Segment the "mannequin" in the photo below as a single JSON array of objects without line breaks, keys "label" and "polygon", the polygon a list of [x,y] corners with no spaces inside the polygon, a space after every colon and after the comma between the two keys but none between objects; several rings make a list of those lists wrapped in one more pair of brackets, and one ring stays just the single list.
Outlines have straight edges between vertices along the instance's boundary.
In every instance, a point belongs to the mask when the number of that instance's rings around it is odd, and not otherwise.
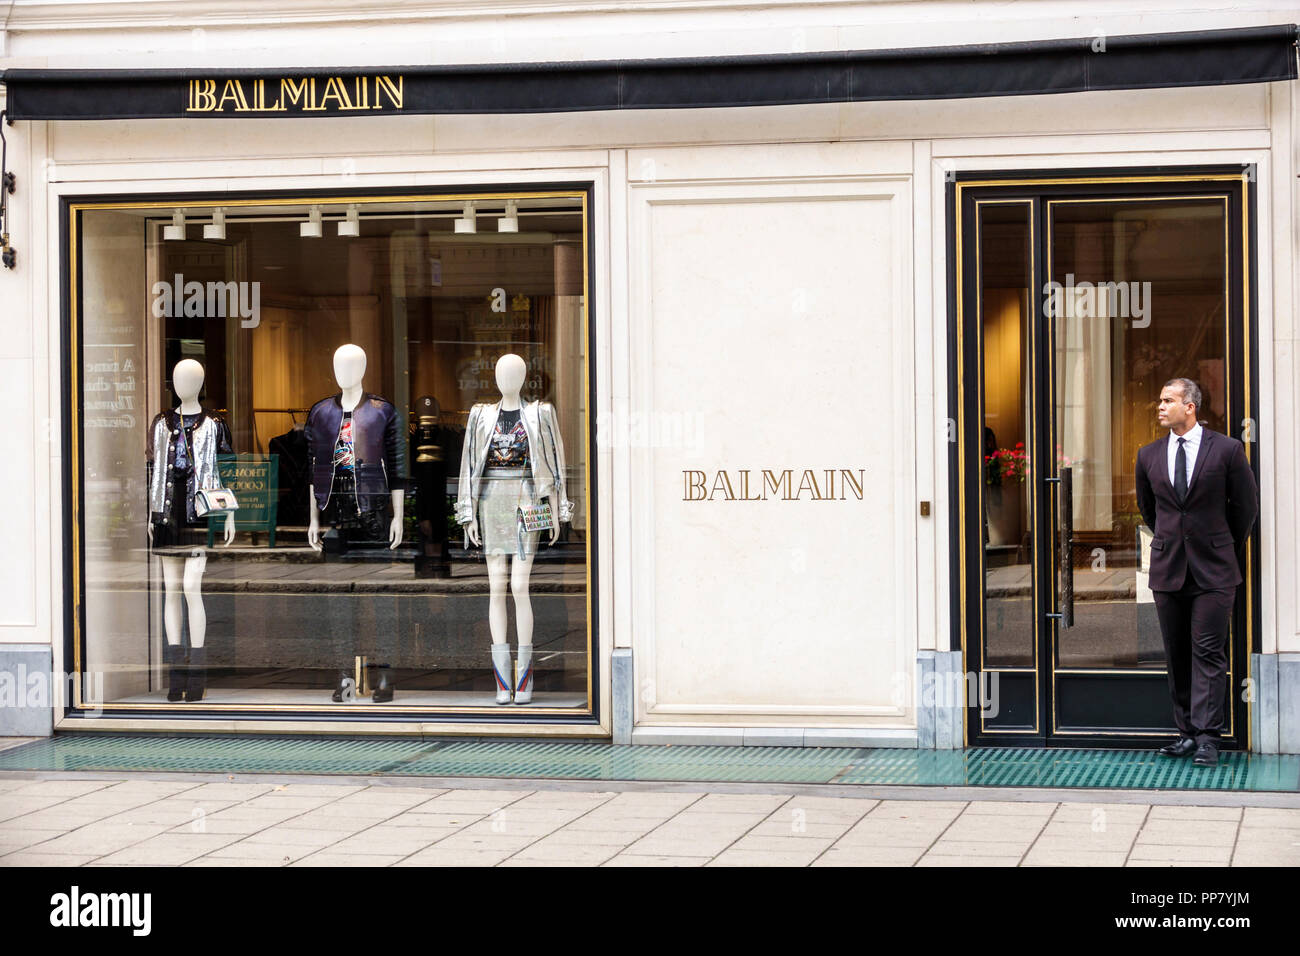
[{"label": "mannequin", "polygon": [[[390,550],[400,546],[403,536],[405,473],[405,436],[399,433],[399,422],[395,406],[378,396],[364,392],[362,385],[367,363],[365,352],[353,343],[337,348],[332,363],[340,393],[317,402],[309,412],[306,427],[310,475],[308,543],[317,553],[323,549],[320,530],[322,515],[346,538],[350,530],[377,536],[381,531],[383,496],[388,496],[392,513],[387,532]],[[382,666],[373,698],[377,703],[393,699],[392,671]],[[348,672],[343,669],[332,698],[335,702],[343,701]]]},{"label": "mannequin", "polygon": [[[202,579],[206,566],[207,520],[194,515],[193,500],[197,490],[221,485],[216,465],[216,454],[232,452],[229,432],[223,420],[203,408],[198,399],[206,373],[199,362],[186,358],[175,366],[171,380],[180,405],[174,411],[158,413],[151,426],[148,453],[151,520],[147,530],[150,549],[161,557],[164,586],[164,628],[169,671],[168,701],[197,702],[203,698],[206,680],[206,615],[202,595]],[[188,611],[190,645],[188,657],[182,647],[182,594]],[[223,546],[230,546],[235,536],[234,513],[226,513]]]},{"label": "mannequin", "polygon": [[[532,655],[533,617],[529,588],[530,574],[541,531],[526,531],[517,515],[518,508],[539,504],[544,497],[552,503],[552,522],[547,534],[551,545],[559,539],[560,523],[572,520],[572,503],[565,497],[565,471],[563,449],[552,404],[537,402],[525,403],[520,392],[528,370],[523,357],[508,353],[497,360],[495,374],[501,400],[494,404],[475,404],[469,415],[458,483],[457,520],[463,526],[468,540],[483,547],[489,580],[489,624],[497,704],[529,704],[533,689]],[[517,669],[512,674],[508,639],[507,580],[515,600],[518,647]]]}]

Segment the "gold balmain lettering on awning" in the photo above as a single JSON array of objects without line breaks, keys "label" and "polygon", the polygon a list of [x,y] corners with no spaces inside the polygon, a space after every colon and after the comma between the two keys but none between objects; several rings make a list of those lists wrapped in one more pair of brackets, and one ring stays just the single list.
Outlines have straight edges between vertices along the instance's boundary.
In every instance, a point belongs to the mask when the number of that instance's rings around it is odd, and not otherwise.
[{"label": "gold balmain lettering on awning", "polygon": [[348,112],[403,109],[404,77],[375,74],[352,76],[319,76],[283,77],[277,79],[232,77],[224,79],[203,78],[189,79],[186,113],[281,113]]}]

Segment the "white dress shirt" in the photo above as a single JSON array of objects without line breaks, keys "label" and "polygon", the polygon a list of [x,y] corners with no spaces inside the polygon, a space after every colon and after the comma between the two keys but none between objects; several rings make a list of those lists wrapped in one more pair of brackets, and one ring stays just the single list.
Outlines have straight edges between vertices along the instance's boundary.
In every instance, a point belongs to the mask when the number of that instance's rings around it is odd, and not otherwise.
[{"label": "white dress shirt", "polygon": [[[1203,431],[1201,424],[1198,422],[1182,436],[1186,440],[1183,446],[1186,462],[1188,488],[1190,489],[1194,467]],[[1179,437],[1170,429],[1167,451],[1168,473],[1171,485],[1175,485],[1175,463]]]}]

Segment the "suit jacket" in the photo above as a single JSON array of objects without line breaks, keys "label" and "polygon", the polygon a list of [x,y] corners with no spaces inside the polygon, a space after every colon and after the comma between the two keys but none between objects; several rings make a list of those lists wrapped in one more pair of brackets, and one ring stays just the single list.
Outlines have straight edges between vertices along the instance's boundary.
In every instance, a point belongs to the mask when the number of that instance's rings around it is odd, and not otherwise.
[{"label": "suit jacket", "polygon": [[1185,501],[1180,505],[1169,477],[1167,435],[1138,449],[1135,472],[1137,503],[1145,523],[1155,533],[1151,542],[1150,589],[1173,592],[1184,584],[1186,568],[1190,567],[1199,585],[1207,589],[1231,588],[1241,583],[1245,544],[1260,510],[1258,487],[1241,441],[1201,426],[1203,430]]},{"label": "suit jacket", "polygon": [[[566,470],[563,447],[553,406],[549,403],[522,401],[520,417],[529,440],[529,458],[536,498],[550,497],[559,522],[572,522],[573,503],[566,496]],[[462,452],[456,506],[456,516],[458,524],[467,525],[475,519],[481,480],[500,408],[498,403],[475,404],[469,413]]]}]

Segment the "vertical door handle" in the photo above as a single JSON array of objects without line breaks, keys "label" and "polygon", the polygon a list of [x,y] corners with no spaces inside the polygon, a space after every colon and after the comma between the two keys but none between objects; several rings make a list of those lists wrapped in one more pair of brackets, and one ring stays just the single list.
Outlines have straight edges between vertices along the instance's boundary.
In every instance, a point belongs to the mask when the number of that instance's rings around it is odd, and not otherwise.
[{"label": "vertical door handle", "polygon": [[1072,467],[1061,467],[1058,491],[1060,542],[1060,566],[1061,570],[1059,627],[1066,628],[1073,626],[1074,610],[1074,588],[1072,551],[1073,539],[1072,504]]}]

